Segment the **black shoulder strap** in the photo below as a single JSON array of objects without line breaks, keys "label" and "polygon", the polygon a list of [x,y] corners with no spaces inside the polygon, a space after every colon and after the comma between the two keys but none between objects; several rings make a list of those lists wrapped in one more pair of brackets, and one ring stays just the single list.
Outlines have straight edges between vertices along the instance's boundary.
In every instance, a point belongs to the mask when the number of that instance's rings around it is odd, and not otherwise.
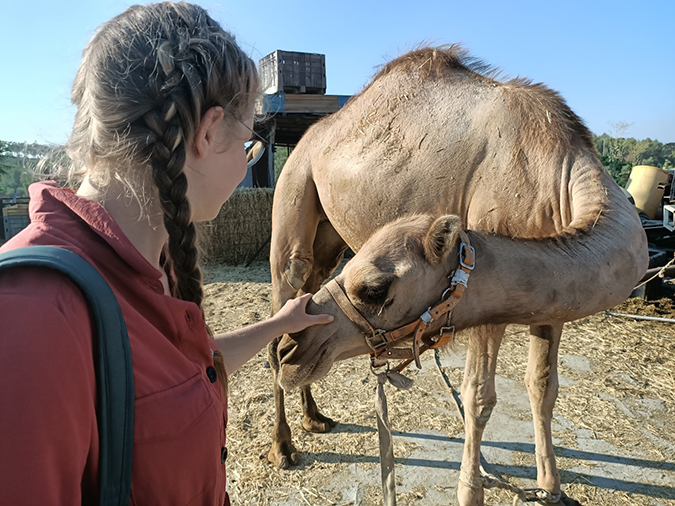
[{"label": "black shoulder strap", "polygon": [[100,459],[99,463],[100,481],[99,506],[115,506],[128,505],[130,500],[131,473],[134,420],[134,390],[131,354],[126,326],[116,297],[105,280],[94,267],[78,255],[62,248],[47,246],[30,246],[0,254],[0,271],[17,266],[37,266],[55,269],[68,276],[82,291],[94,317],[98,339],[98,361],[95,365],[97,382]]}]

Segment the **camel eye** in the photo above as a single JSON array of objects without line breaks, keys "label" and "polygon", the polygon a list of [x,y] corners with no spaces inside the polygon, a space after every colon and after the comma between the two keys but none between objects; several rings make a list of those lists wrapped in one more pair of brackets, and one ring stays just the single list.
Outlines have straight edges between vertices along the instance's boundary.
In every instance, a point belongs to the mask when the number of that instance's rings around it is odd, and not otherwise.
[{"label": "camel eye", "polygon": [[364,303],[371,304],[380,304],[384,303],[387,297],[388,292],[389,288],[389,284],[384,285],[380,284],[380,285],[362,285],[358,291],[358,296]]}]

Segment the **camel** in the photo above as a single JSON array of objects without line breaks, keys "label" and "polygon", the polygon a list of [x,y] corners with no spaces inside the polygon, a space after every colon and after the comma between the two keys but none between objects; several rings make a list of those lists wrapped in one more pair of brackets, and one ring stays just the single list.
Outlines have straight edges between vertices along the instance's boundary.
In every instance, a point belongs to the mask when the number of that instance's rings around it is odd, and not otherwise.
[{"label": "camel", "polygon": [[[298,462],[284,410],[284,390],[301,389],[305,430],[328,431],[335,423],[320,413],[311,395],[311,383],[326,375],[335,361],[373,352],[372,342],[335,301],[335,284],[371,328],[389,330],[414,321],[440,299],[469,244],[475,251],[475,268],[463,276],[466,288],[450,314],[428,326],[429,336],[442,325],[470,333],[462,393],[466,415],[466,435],[457,494],[459,506],[478,506],[484,503],[479,460],[482,433],[497,399],[494,387],[495,362],[507,324],[530,325],[530,348],[526,378],[534,422],[538,487],[549,492],[558,504],[578,504],[562,494],[551,440],[551,417],[558,390],[557,369],[558,346],[564,323],[610,307],[625,300],[648,267],[647,241],[636,211],[599,162],[589,131],[555,91],[523,79],[497,81],[489,67],[469,57],[458,45],[415,50],[386,64],[365,89],[339,111],[312,126],[289,158],[275,190],[270,261],[273,291],[273,312],[299,293],[314,293],[308,312],[334,314],[334,322],[273,341],[268,349],[275,378],[276,419],[269,461],[282,468]],[[329,285],[321,287],[340,262],[347,247],[358,253]]]}]

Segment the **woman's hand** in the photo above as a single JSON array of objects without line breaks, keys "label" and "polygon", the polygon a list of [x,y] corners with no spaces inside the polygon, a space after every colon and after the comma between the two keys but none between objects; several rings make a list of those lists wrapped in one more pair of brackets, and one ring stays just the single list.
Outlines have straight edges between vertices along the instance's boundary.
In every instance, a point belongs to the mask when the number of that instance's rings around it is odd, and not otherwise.
[{"label": "woman's hand", "polygon": [[231,375],[272,340],[285,334],[299,332],[312,325],[330,323],[334,317],[328,314],[312,315],[306,314],[306,307],[313,294],[306,294],[300,297],[289,300],[275,315],[268,319],[227,333],[215,336],[217,343],[223,351],[223,358],[226,371]]},{"label": "woman's hand", "polygon": [[308,303],[312,298],[312,294],[304,294],[303,296],[288,300],[282,308],[272,317],[277,320],[279,324],[283,329],[283,333],[289,334],[299,332],[312,325],[319,324],[326,324],[333,321],[333,316],[328,314],[311,315],[306,313],[306,307]]}]

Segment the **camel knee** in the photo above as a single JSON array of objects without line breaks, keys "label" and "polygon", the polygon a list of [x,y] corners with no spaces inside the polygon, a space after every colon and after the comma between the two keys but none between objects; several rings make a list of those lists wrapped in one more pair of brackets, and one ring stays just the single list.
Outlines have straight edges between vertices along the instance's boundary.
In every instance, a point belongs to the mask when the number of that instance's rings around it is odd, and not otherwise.
[{"label": "camel knee", "polygon": [[497,398],[495,390],[484,385],[474,384],[463,385],[462,392],[462,396],[464,400],[464,405],[466,413],[473,418],[478,426],[484,427],[487,423],[497,402]]},{"label": "camel knee", "polygon": [[551,374],[550,368],[544,371],[533,373],[528,373],[525,379],[525,383],[530,397],[533,402],[543,407],[552,409],[558,394],[559,384],[557,374]]},{"label": "camel knee", "polygon": [[297,292],[298,290],[302,289],[312,270],[312,260],[305,258],[294,257],[290,258],[283,271],[283,275],[288,284]]},{"label": "camel knee", "polygon": [[496,406],[497,400],[495,395],[494,398],[486,399],[473,403],[467,407],[467,412],[475,421],[477,425],[484,427],[487,423],[491,416],[493,409]]}]

